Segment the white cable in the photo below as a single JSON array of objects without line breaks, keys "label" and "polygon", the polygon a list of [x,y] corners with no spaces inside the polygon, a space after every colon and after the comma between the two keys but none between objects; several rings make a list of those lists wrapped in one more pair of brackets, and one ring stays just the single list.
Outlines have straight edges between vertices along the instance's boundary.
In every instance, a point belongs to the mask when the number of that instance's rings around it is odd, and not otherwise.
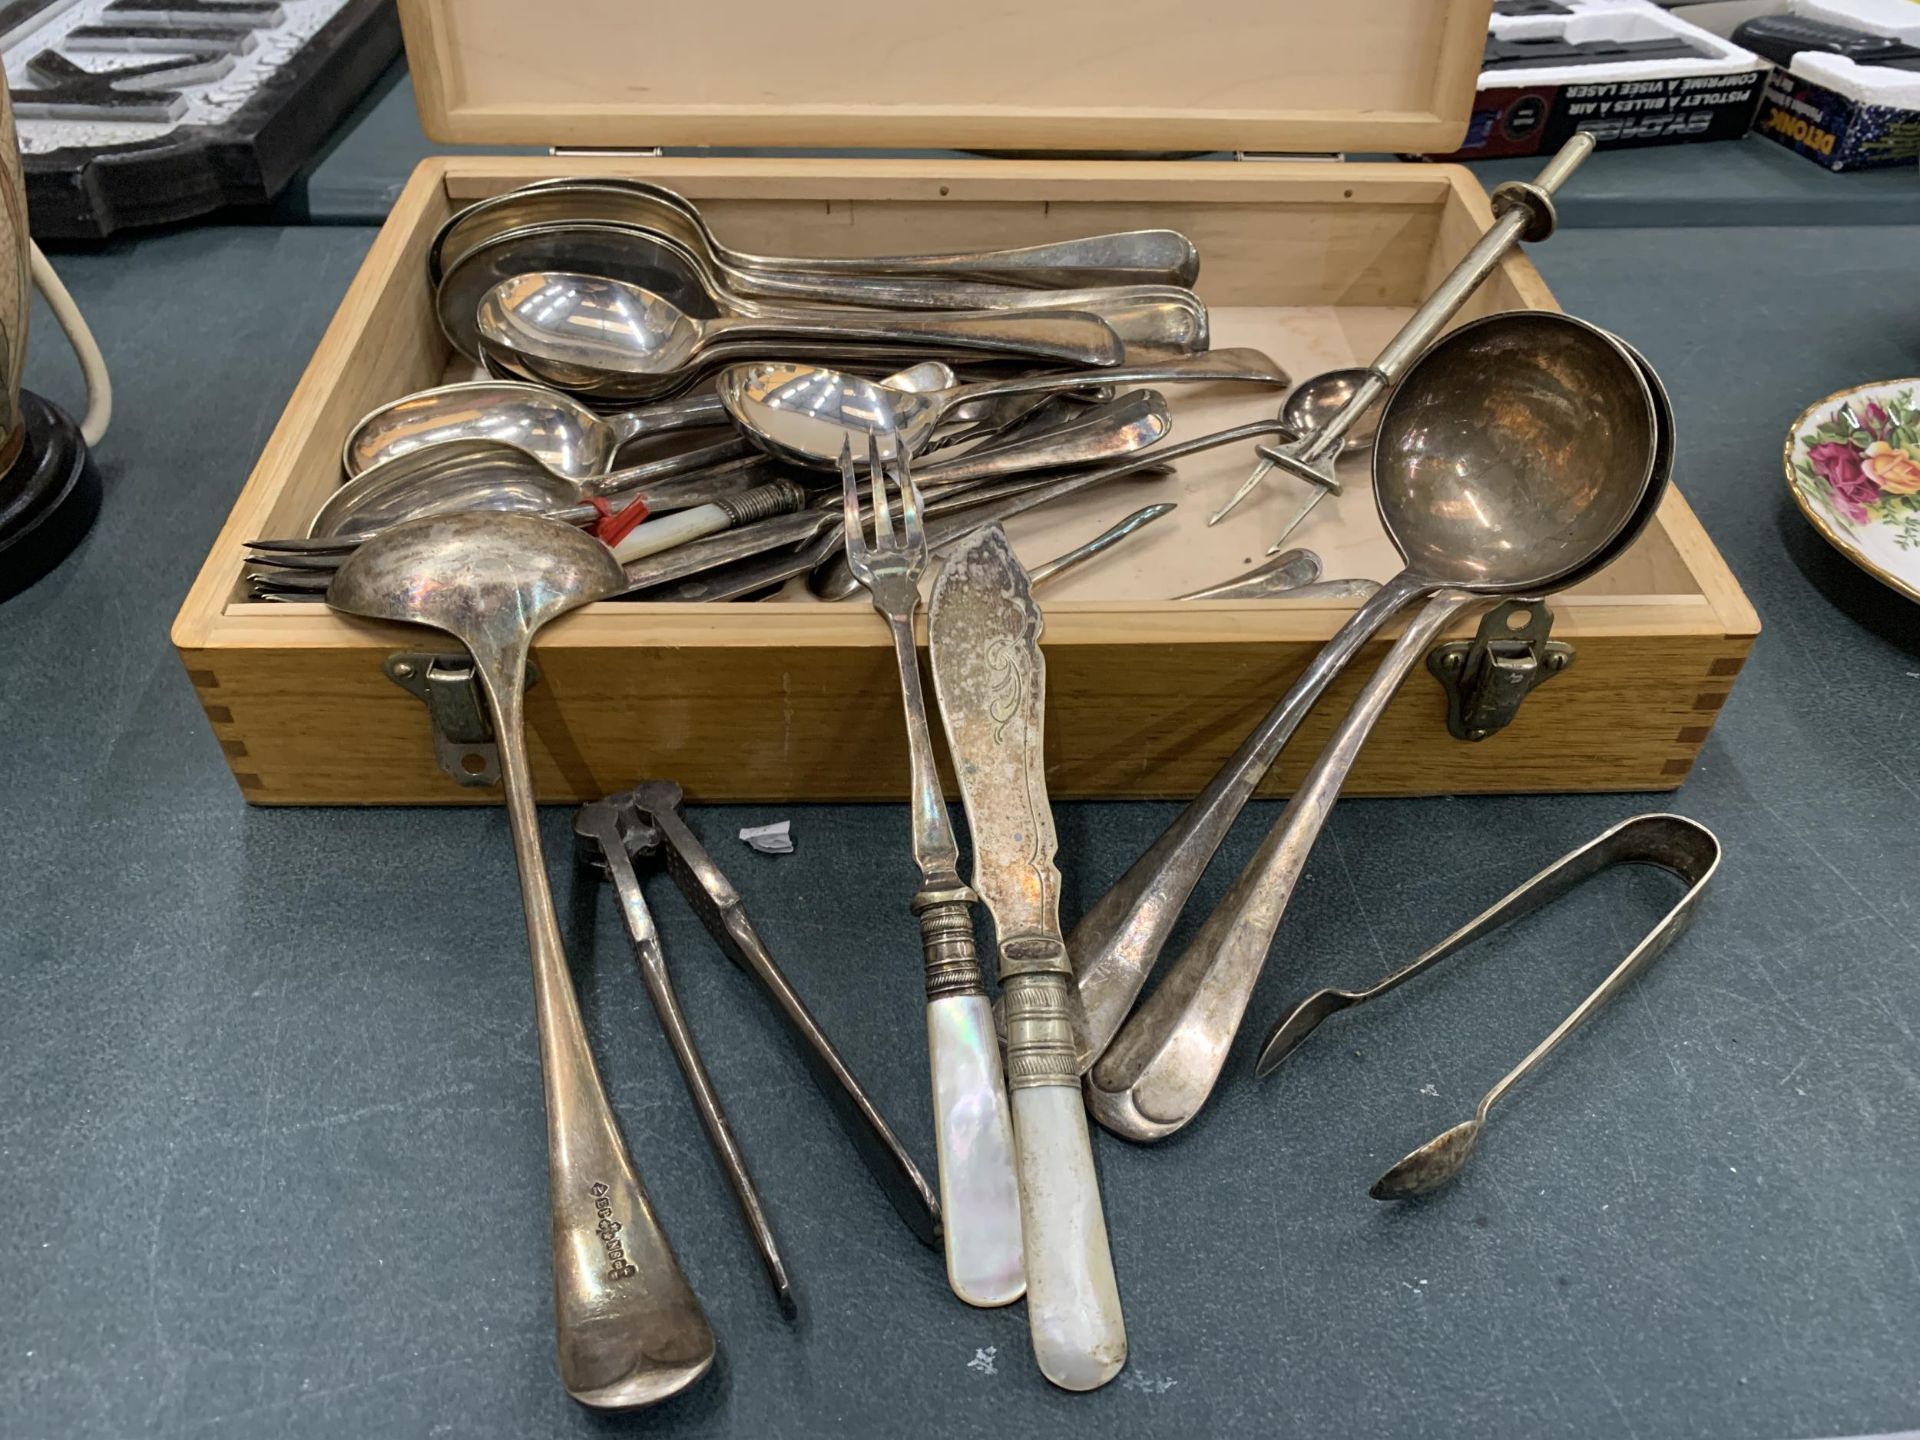
[{"label": "white cable", "polygon": [[60,325],[81,367],[88,395],[87,412],[81,424],[82,437],[90,449],[98,444],[108,429],[112,411],[112,389],[105,362],[91,331],[68,291],[37,244],[29,241],[32,279]]}]

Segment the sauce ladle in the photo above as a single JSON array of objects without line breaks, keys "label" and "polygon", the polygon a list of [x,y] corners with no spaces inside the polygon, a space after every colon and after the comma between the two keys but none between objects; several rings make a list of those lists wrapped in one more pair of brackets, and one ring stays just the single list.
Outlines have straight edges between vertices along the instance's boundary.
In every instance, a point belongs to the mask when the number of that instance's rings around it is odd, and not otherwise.
[{"label": "sauce ladle", "polygon": [[1451,331],[1409,366],[1384,412],[1373,459],[1376,512],[1406,566],[1362,604],[1173,824],[1085,914],[1069,938],[1085,1013],[1089,1105],[1103,1125],[1130,1139],[1156,1139],[1185,1123],[1209,1093],[1226,1051],[1216,1032],[1236,1030],[1247,995],[1229,996],[1215,1016],[1196,1014],[1210,960],[1196,945],[1129,1020],[1129,1010],[1188,898],[1228,830],[1306,713],[1364,643],[1405,606],[1450,590],[1481,596],[1536,595],[1564,587],[1609,563],[1653,487],[1660,443],[1659,412],[1646,375],[1628,350],[1595,326],[1557,313],[1526,311],[1492,315]]},{"label": "sauce ladle", "polygon": [[429,626],[450,635],[467,648],[498,739],[501,777],[522,891],[531,957],[548,1129],[555,1324],[560,1375],[573,1398],[595,1408],[630,1408],[656,1403],[690,1386],[710,1367],[715,1354],[714,1335],[654,1213],[607,1100],[588,1044],[553,905],[541,844],[524,737],[525,675],[532,636],[546,623],[584,604],[613,596],[625,587],[625,573],[605,545],[567,525],[536,517],[477,513],[431,517],[399,525],[359,547],[342,565],[326,594],[330,607],[364,618]]},{"label": "sauce ladle", "polygon": [[974,383],[907,396],[835,369],[778,362],[761,362],[727,367],[718,377],[715,390],[740,429],[770,453],[796,463],[821,468],[836,466],[843,446],[853,442],[862,453],[870,435],[886,450],[897,444],[913,455],[924,449],[947,411],[972,400],[1050,392],[1090,384],[1154,384],[1238,382],[1283,386],[1286,373],[1259,350],[1229,349],[1158,365],[1053,374]]}]

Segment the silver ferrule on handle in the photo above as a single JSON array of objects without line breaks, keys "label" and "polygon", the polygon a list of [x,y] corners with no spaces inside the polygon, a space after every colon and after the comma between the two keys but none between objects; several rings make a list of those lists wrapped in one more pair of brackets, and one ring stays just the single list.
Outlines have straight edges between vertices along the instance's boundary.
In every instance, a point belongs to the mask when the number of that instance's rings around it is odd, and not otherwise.
[{"label": "silver ferrule on handle", "polygon": [[1001,978],[1006,1032],[1006,1076],[1009,1090],[1047,1086],[1077,1086],[1079,1073],[1070,989],[1072,980],[1061,949],[1061,969],[1026,972]]},{"label": "silver ferrule on handle", "polygon": [[911,904],[921,927],[926,993],[929,1001],[957,995],[985,995],[985,984],[977,953],[977,943],[970,906],[974,896],[970,888],[956,882],[953,886],[939,890],[922,889]]}]

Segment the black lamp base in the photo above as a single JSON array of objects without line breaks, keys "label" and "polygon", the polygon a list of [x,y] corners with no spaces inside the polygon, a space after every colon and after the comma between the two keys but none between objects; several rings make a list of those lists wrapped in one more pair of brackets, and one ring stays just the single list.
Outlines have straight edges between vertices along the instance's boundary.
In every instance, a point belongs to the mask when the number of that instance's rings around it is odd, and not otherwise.
[{"label": "black lamp base", "polygon": [[102,483],[77,425],[59,406],[25,390],[19,395],[25,430],[19,455],[0,478],[0,601],[18,594],[58,566],[84,537],[99,512]]}]

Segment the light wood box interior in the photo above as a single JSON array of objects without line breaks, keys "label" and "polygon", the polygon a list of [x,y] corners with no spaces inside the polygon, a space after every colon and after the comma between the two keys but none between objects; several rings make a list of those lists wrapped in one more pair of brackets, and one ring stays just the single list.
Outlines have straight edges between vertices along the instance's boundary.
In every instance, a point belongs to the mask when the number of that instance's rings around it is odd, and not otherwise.
[{"label": "light wood box interior", "polygon": [[[454,359],[433,317],[424,256],[437,226],[469,201],[551,174],[643,174],[694,198],[730,244],[769,253],[859,254],[1026,244],[1107,230],[1173,226],[1198,243],[1217,345],[1260,344],[1298,375],[1366,361],[1492,218],[1478,183],[1457,167],[1390,164],[473,158],[425,161],[375,243],[183,606],[173,634],[247,796],[262,803],[489,802],[494,792],[456,787],[433,767],[425,710],[380,673],[389,651],[436,648],[426,634],[343,619],[320,608],[247,603],[239,578],[246,539],[299,532],[338,479],[340,442],[360,415],[394,397],[444,380]],[[695,799],[885,799],[905,794],[906,765],[886,632],[865,604],[824,605],[802,595],[744,606],[596,604],[545,631],[535,653],[543,676],[528,698],[536,783],[544,800],[583,800],[650,774],[677,777]],[[1051,782],[1060,797],[1193,794],[1352,608],[1299,602],[1174,602],[1167,597],[1246,568],[1297,497],[1285,481],[1212,531],[1203,519],[1253,458],[1237,447],[1182,463],[1178,477],[1085,496],[1009,527],[1027,560],[1045,559],[1153,497],[1183,500],[1177,515],[1046,596]],[[1447,734],[1440,687],[1416,674],[1383,719],[1348,788],[1358,794],[1673,787],[1685,774],[1758,629],[1756,616],[1677,492],[1641,542],[1599,578],[1556,601],[1555,636],[1577,646],[1576,666],[1531,696],[1511,728],[1475,746]],[[1386,578],[1396,559],[1374,520],[1361,465],[1359,480],[1298,534],[1334,574]],[[1174,391],[1177,437],[1273,413],[1274,396]],[[1292,786],[1384,645],[1351,668],[1268,781],[1273,792]],[[1516,254],[1479,291],[1462,316],[1554,303],[1528,260]]]}]

